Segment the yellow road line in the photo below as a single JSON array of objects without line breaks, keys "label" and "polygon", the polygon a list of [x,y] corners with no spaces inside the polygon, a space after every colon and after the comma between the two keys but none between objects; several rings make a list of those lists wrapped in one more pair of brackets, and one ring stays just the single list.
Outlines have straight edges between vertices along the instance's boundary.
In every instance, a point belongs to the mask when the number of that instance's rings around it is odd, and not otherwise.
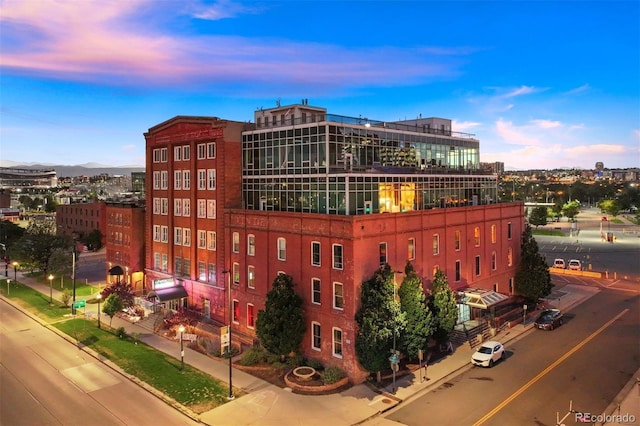
[{"label": "yellow road line", "polygon": [[615,321],[621,317],[629,311],[629,309],[625,309],[573,348],[524,385],[492,410],[476,422],[473,426],[478,426],[487,421],[507,405],[548,373],[594,338],[608,327]]}]

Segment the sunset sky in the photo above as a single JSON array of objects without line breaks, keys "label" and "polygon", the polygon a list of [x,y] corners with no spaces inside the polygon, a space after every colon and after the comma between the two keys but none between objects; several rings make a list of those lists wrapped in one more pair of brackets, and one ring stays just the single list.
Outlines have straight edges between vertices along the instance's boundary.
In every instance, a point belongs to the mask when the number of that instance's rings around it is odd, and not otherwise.
[{"label": "sunset sky", "polygon": [[640,167],[640,1],[329,1],[71,0],[0,0],[0,162],[74,165],[93,163],[111,166],[144,166],[144,131],[177,115],[215,116],[238,121],[251,121],[255,110],[300,102],[305,97],[311,106],[326,107],[329,113],[388,121],[426,117],[452,118],[454,131],[473,133],[480,142],[481,162],[503,161],[508,169],[592,168],[600,160],[608,168]]}]

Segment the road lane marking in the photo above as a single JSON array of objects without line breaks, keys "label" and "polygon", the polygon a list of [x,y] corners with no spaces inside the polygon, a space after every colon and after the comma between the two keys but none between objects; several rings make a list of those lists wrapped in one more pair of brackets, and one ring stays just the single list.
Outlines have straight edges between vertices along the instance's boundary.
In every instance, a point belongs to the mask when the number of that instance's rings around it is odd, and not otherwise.
[{"label": "road lane marking", "polygon": [[621,312],[612,319],[606,323],[577,345],[554,362],[523,386],[475,423],[474,426],[479,426],[491,418],[507,405],[530,387],[556,367],[570,356],[580,349],[599,334],[607,328],[614,322],[628,312],[628,308]]}]

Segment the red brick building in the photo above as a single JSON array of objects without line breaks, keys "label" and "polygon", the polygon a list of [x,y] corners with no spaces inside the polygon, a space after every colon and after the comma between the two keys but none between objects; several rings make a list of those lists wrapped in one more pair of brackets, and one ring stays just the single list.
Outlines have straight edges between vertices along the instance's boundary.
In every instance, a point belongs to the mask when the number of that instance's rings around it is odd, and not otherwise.
[{"label": "red brick building", "polygon": [[70,204],[62,204],[56,206],[56,227],[58,235],[68,235],[77,238],[81,238],[95,230],[99,230],[103,237],[102,243],[105,244],[106,226],[105,213],[106,209],[106,205],[104,201],[93,201],[93,202]]},{"label": "red brick building", "polygon": [[105,272],[108,283],[113,282],[117,277],[109,274],[109,270],[116,266],[120,266],[124,273],[120,278],[131,285],[137,294],[145,294],[144,268],[145,256],[145,202],[137,201],[133,202],[106,202],[106,261],[107,268]]},{"label": "red brick building", "polygon": [[[452,132],[450,120],[436,118],[390,122],[330,115],[305,103],[255,112],[255,124],[234,122],[211,117],[176,117],[152,128],[145,135],[147,146],[147,210],[146,273],[148,285],[168,308],[190,305],[221,325],[231,316],[234,338],[250,343],[255,337],[255,321],[278,272],[291,275],[304,302],[307,330],[302,349],[306,355],[343,368],[354,382],[362,381],[367,374],[359,367],[355,353],[355,313],[359,307],[360,287],[384,262],[400,272],[410,260],[428,290],[435,270],[444,270],[453,289],[479,288],[510,295],[520,254],[520,237],[524,226],[523,203],[496,204],[497,176],[479,168],[479,142],[470,135]],[[460,305],[461,318],[476,316],[475,307]],[[231,288],[231,304],[226,291],[227,283]]]}]

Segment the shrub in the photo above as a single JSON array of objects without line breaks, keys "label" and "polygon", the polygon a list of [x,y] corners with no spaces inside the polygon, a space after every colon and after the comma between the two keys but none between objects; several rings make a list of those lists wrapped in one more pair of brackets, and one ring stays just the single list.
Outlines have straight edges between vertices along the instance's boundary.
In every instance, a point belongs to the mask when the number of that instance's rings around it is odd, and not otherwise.
[{"label": "shrub", "polygon": [[301,355],[295,355],[290,357],[286,360],[286,362],[287,366],[292,367],[296,367],[304,365],[304,357]]},{"label": "shrub", "polygon": [[281,364],[281,357],[278,355],[270,353],[266,353],[266,361],[270,364]]},{"label": "shrub", "polygon": [[334,366],[330,366],[324,370],[324,372],[322,375],[323,381],[325,385],[329,385],[337,382],[346,376],[344,371],[338,367]]},{"label": "shrub", "polygon": [[61,300],[65,308],[69,306],[69,302],[71,299],[71,293],[68,289],[64,289],[61,298]]},{"label": "shrub", "polygon": [[122,339],[127,337],[127,335],[126,331],[124,327],[118,327],[115,332],[116,336]]},{"label": "shrub", "polygon": [[323,368],[323,364],[319,360],[312,358],[307,358],[305,364],[306,365],[315,369],[316,370],[322,370]]},{"label": "shrub", "polygon": [[257,347],[253,347],[248,350],[244,354],[239,362],[242,366],[249,366],[259,364],[266,361],[266,352],[264,349]]}]

